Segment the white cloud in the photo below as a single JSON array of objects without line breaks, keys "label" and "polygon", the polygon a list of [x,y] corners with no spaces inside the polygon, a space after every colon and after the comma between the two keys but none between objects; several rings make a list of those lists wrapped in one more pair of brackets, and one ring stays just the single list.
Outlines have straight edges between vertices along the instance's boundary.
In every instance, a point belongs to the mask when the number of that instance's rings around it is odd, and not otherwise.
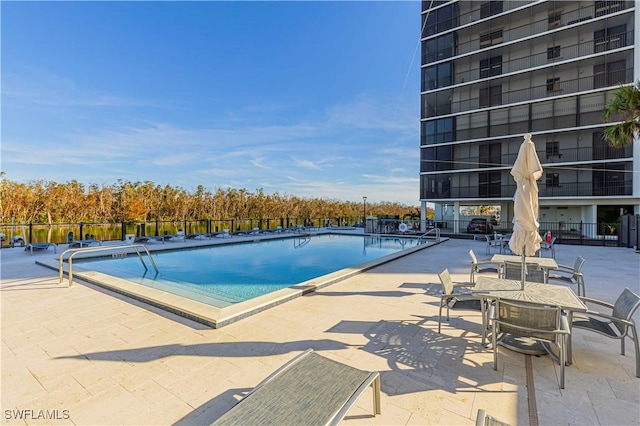
[{"label": "white cloud", "polygon": [[[44,177],[59,181],[78,180],[85,183],[114,182],[118,179],[145,181],[194,188],[201,184],[207,187],[241,187],[251,190],[261,186],[270,192],[290,193],[298,196],[359,200],[365,194],[372,201],[397,201],[409,204],[418,204],[418,109],[367,94],[328,109],[325,117],[318,117],[312,122],[300,120],[288,124],[274,123],[261,125],[249,116],[291,106],[282,104],[270,108],[267,103],[248,105],[244,112],[235,111],[236,120],[208,120],[199,126],[172,120],[135,119],[143,113],[132,106],[141,106],[149,103],[144,100],[129,100],[110,94],[85,91],[61,79],[53,85],[50,93],[41,87],[34,87],[30,92],[16,90],[16,85],[8,89],[12,96],[10,103],[23,96],[39,104],[62,105],[74,115],[86,115],[82,127],[69,126],[51,127],[23,138],[12,124],[6,125],[3,140],[3,169],[9,179],[24,181]],[[92,109],[108,106],[126,119],[117,119],[109,113],[109,119],[92,121]],[[38,112],[45,117],[55,116],[55,107]],[[63,88],[69,89],[69,98],[55,92]]]}]

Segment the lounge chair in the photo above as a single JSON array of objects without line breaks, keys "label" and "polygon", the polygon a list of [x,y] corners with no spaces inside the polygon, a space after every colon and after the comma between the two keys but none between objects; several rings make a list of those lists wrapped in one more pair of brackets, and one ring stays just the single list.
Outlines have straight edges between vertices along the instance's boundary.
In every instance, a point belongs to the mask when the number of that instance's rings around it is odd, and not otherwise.
[{"label": "lounge chair", "polygon": [[158,241],[154,238],[156,237],[144,236],[139,236],[141,237],[136,237],[134,241],[136,243],[147,243],[153,241]]},{"label": "lounge chair", "polygon": [[101,245],[102,245],[102,242],[98,240],[90,239],[86,239],[84,240],[76,240],[72,241],[69,245],[69,248],[81,248],[88,247],[94,244]]},{"label": "lounge chair", "polygon": [[49,249],[47,248],[52,247],[53,247],[54,253],[57,253],[57,248],[56,244],[47,242],[43,242],[45,243],[32,243],[28,244],[25,248],[25,251],[29,251],[32,256],[34,251]]},{"label": "lounge chair", "polygon": [[173,242],[186,242],[186,236],[184,232],[185,231],[179,231],[175,234],[166,234],[162,236],[158,237],[159,238],[164,242],[166,241]]},{"label": "lounge chair", "polygon": [[213,425],[321,425],[329,424],[337,425],[343,418],[359,397],[369,386],[373,386],[373,395],[374,415],[380,414],[380,377],[378,372],[366,372],[332,360],[315,353],[312,349],[308,349],[284,365],[259,384],[227,412],[213,422]]},{"label": "lounge chair", "polygon": [[[640,306],[640,296],[636,294],[627,287],[617,299],[614,304],[607,303],[599,300],[583,297],[579,298],[587,305],[598,305],[598,312],[590,309],[585,313],[577,312],[573,313],[572,324],[573,328],[580,328],[595,332],[613,339],[619,339],[621,342],[621,354],[625,356],[625,338],[630,337],[634,343],[636,360],[636,377],[640,377],[640,353],[637,328],[633,316],[635,312]],[[599,312],[602,307],[607,308],[607,313]],[[607,364],[605,360],[604,365]]]}]

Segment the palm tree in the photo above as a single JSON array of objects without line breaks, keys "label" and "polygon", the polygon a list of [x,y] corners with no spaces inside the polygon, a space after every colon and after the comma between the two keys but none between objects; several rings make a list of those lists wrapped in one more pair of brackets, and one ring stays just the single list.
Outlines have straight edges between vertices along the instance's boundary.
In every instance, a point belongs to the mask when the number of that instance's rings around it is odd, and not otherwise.
[{"label": "palm tree", "polygon": [[640,80],[632,85],[622,86],[616,91],[614,96],[605,106],[605,110],[603,116],[603,120],[609,122],[614,115],[620,114],[622,119],[621,123],[613,125],[604,130],[603,135],[603,139],[607,141],[612,147],[622,147],[632,144],[634,137],[640,135]]}]

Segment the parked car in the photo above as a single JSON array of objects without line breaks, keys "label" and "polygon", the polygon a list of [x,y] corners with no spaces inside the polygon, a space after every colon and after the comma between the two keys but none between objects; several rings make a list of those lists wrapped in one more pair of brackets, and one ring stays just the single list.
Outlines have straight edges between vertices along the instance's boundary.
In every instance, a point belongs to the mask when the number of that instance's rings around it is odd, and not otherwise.
[{"label": "parked car", "polygon": [[482,218],[472,218],[467,227],[467,233],[476,233],[489,234],[493,232],[493,226],[488,219]]}]

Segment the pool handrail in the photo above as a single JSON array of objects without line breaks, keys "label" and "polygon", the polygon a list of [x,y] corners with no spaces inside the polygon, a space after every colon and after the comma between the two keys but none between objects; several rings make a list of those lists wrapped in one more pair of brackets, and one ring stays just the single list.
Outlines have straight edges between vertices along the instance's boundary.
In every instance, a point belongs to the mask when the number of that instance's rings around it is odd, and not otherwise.
[{"label": "pool handrail", "polygon": [[427,237],[430,233],[435,233],[435,237],[436,241],[440,242],[440,229],[436,227],[429,230],[423,234],[417,239],[420,240]]},{"label": "pool handrail", "polygon": [[79,253],[83,253],[103,251],[109,251],[115,249],[133,248],[146,271],[148,270],[147,266],[142,257],[139,248],[143,248],[156,272],[159,273],[158,269],[147,247],[142,244],[129,244],[125,245],[90,247],[68,249],[61,253],[59,257],[59,282],[63,283],[63,263],[65,254],[72,253],[67,257],[68,265],[68,270],[69,282],[68,287],[72,286],[73,273],[72,270],[72,261],[74,256]]}]

